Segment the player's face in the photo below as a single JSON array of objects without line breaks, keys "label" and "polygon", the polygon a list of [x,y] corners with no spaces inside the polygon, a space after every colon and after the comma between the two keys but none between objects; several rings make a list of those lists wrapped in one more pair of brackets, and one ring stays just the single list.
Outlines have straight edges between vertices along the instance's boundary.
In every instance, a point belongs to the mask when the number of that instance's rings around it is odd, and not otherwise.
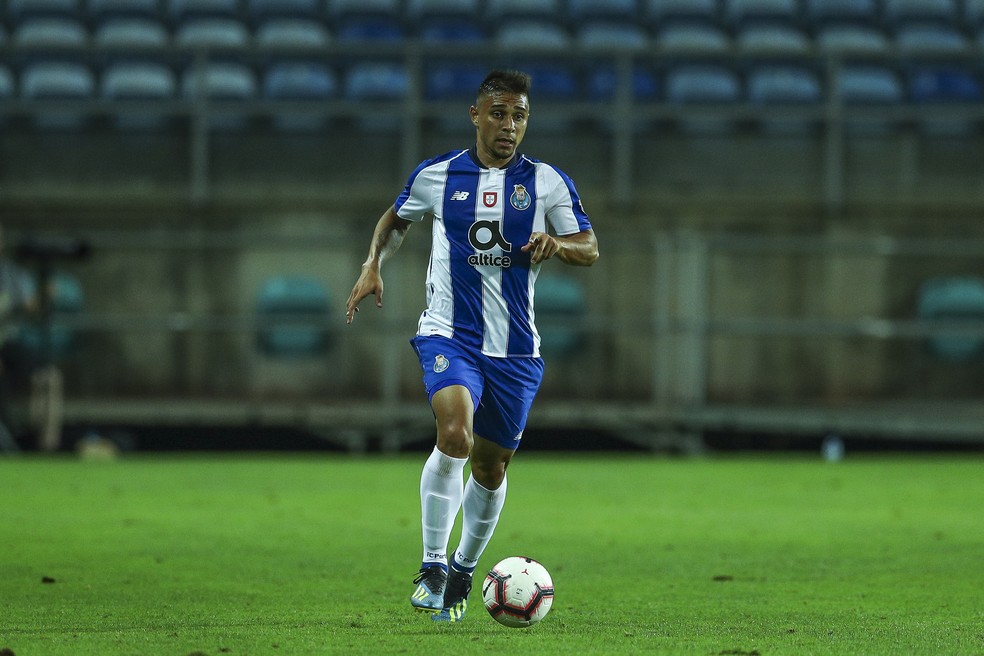
[{"label": "player's face", "polygon": [[471,120],[477,129],[477,149],[480,160],[487,166],[500,167],[506,164],[514,155],[525,134],[529,112],[529,103],[526,95],[507,92],[499,92],[488,95],[482,95],[477,106],[470,107]]}]

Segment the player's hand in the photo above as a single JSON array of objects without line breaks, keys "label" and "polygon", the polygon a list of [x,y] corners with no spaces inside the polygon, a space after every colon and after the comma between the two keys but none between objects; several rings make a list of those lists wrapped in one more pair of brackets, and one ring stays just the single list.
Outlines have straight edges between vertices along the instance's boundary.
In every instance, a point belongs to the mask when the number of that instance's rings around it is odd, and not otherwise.
[{"label": "player's hand", "polygon": [[550,235],[542,232],[533,232],[527,244],[521,247],[521,251],[530,253],[531,264],[537,264],[554,256],[559,251],[560,246],[557,240]]},{"label": "player's hand", "polygon": [[355,315],[359,310],[358,305],[366,296],[374,295],[376,307],[382,308],[383,282],[377,270],[364,266],[361,274],[349,296],[346,305],[346,324],[352,324]]}]

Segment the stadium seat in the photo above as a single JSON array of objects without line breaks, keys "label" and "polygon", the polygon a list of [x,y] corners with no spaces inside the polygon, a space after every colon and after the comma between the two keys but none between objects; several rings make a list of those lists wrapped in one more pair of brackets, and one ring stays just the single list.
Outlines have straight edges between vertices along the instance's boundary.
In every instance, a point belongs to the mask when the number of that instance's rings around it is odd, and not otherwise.
[{"label": "stadium seat", "polygon": [[[401,62],[360,61],[348,68],[343,77],[343,95],[346,99],[370,104],[402,101],[409,91],[409,77]],[[396,133],[402,128],[403,120],[401,116],[376,116],[368,113],[357,118],[357,124],[361,130],[372,133]]]},{"label": "stadium seat", "polygon": [[573,100],[577,94],[579,89],[577,77],[572,70],[563,64],[553,64],[538,62],[520,63],[520,69],[526,71],[532,76],[536,97],[545,100]]},{"label": "stadium seat", "polygon": [[[166,64],[153,62],[118,62],[107,66],[101,78],[100,95],[104,99],[114,101],[141,101],[152,104],[173,100],[176,96],[177,86],[176,75],[172,68]],[[170,117],[159,111],[148,111],[142,107],[140,110],[124,107],[114,116],[114,124],[121,130],[147,131],[160,130],[167,125]]]},{"label": "stadium seat", "polygon": [[81,0],[7,0],[6,7],[6,16],[12,25],[17,25],[26,20],[41,18],[66,18],[76,20],[81,20],[83,16]]},{"label": "stadium seat", "polygon": [[586,292],[579,280],[560,274],[543,274],[536,280],[535,303],[536,318],[541,340],[540,346],[541,352],[545,357],[560,357],[577,352],[583,345],[587,336],[586,320],[587,314]]},{"label": "stadium seat", "polygon": [[860,23],[873,25],[879,22],[878,6],[875,0],[805,0],[804,11],[806,19],[816,26],[828,23]]},{"label": "stadium seat", "polygon": [[406,37],[405,30],[397,18],[389,16],[366,16],[364,17],[348,17],[337,22],[335,29],[336,38],[341,42],[352,43],[402,43]]},{"label": "stadium seat", "polygon": [[339,82],[334,72],[326,65],[315,62],[280,62],[269,67],[264,74],[263,93],[265,98],[280,100],[326,100],[337,96],[339,91]]},{"label": "stadium seat", "polygon": [[[609,104],[614,101],[618,92],[618,75],[614,65],[600,64],[587,71],[586,88],[587,96],[590,101]],[[655,102],[659,97],[659,84],[656,74],[647,68],[637,65],[633,67],[630,83],[631,98],[637,103]],[[619,119],[606,111],[600,119],[600,126],[610,134],[616,127]],[[644,132],[652,127],[653,121],[643,118],[632,118],[632,130],[636,133]]]},{"label": "stadium seat", "polygon": [[[736,71],[724,64],[687,63],[670,67],[665,78],[665,97],[669,103],[679,105],[723,105],[740,102],[741,98],[741,82]],[[732,133],[736,122],[727,118],[703,117],[692,117],[688,113],[679,118],[678,123],[682,132],[692,136],[718,136]]]},{"label": "stadium seat", "polygon": [[539,20],[556,21],[562,13],[562,0],[486,0],[485,5],[486,18],[492,25],[502,20],[534,19]]},{"label": "stadium seat", "polygon": [[756,67],[748,71],[746,81],[748,100],[755,103],[766,104],[801,104],[816,103],[821,100],[821,86],[819,77],[816,72],[805,67],[794,65],[765,65]]},{"label": "stadium seat", "polygon": [[[339,94],[339,84],[337,76],[326,64],[312,61],[285,61],[272,64],[264,71],[262,89],[263,97],[270,100],[305,101],[320,102],[336,98]],[[291,112],[286,110],[277,112],[271,120],[275,129],[285,132],[312,132],[322,130],[327,123],[327,117],[307,112]]]},{"label": "stadium seat", "polygon": [[[941,65],[916,67],[908,72],[908,94],[912,102],[920,104],[972,103],[980,103],[984,97],[981,82],[972,70],[957,67]],[[920,123],[923,132],[932,136],[970,136],[974,131],[974,122],[967,120],[940,118],[933,116]]]},{"label": "stadium seat", "polygon": [[300,357],[320,355],[327,351],[331,342],[328,329],[331,306],[329,293],[321,281],[313,277],[293,275],[272,276],[264,281],[258,294],[256,306],[256,313],[259,326],[257,333],[257,345],[261,352],[272,357]]},{"label": "stadium seat", "polygon": [[838,91],[846,103],[865,104],[898,103],[903,100],[904,94],[897,74],[889,68],[876,65],[857,64],[844,66],[839,73],[836,82]]},{"label": "stadium seat", "polygon": [[292,18],[281,17],[264,20],[257,28],[255,34],[255,44],[261,48],[308,49],[316,49],[326,47],[331,41],[331,36],[324,24],[318,21],[304,18]]},{"label": "stadium seat", "polygon": [[[818,105],[822,99],[822,87],[819,75],[811,69],[798,65],[780,64],[782,65],[760,65],[749,70],[746,76],[746,89],[749,102],[769,107],[778,107],[796,105]],[[774,135],[801,135],[810,133],[818,122],[808,119],[774,118],[763,115],[760,125],[764,133]]]},{"label": "stadium seat", "polygon": [[846,25],[829,25],[819,29],[815,38],[816,43],[820,50],[832,53],[886,53],[891,49],[891,44],[886,34],[879,28],[872,26],[844,24]]},{"label": "stadium seat", "polygon": [[184,48],[205,49],[233,49],[244,48],[249,45],[251,37],[250,32],[246,25],[237,19],[217,17],[211,18],[198,18],[190,19],[179,26],[174,35],[174,42],[176,46]]},{"label": "stadium seat", "polygon": [[160,3],[156,0],[88,0],[88,14],[90,18],[97,26],[103,20],[119,18],[139,18],[160,20],[162,16]]},{"label": "stadium seat", "polygon": [[401,0],[327,0],[327,13],[330,18],[335,21],[353,18],[360,18],[369,16],[384,17],[395,17],[402,14]]},{"label": "stadium seat", "polygon": [[250,21],[254,26],[273,19],[303,19],[321,22],[321,6],[319,0],[247,0],[246,9]]},{"label": "stadium seat", "polygon": [[505,23],[500,26],[494,37],[494,41],[501,49],[508,50],[514,48],[533,48],[545,50],[562,51],[572,46],[573,41],[569,32],[559,24],[545,21],[520,20]]},{"label": "stadium seat", "polygon": [[901,53],[906,54],[958,53],[964,50],[969,44],[965,36],[955,28],[943,25],[930,23],[905,23],[897,31],[895,37],[895,44]]},{"label": "stadium seat", "polygon": [[96,91],[95,76],[88,66],[78,62],[68,61],[43,61],[27,64],[23,69],[20,76],[20,94],[24,99],[33,100],[64,101],[64,108],[43,111],[34,115],[34,124],[42,130],[76,130],[84,126],[87,118],[85,114],[72,108],[73,101],[84,101],[93,99]]},{"label": "stadium seat", "polygon": [[[984,322],[984,281],[975,277],[941,277],[927,280],[919,288],[917,296],[917,317],[922,320],[964,322]],[[961,362],[978,359],[984,349],[984,337],[973,335],[941,335],[928,338],[927,345],[931,353],[943,360],[951,362]]]},{"label": "stadium seat", "polygon": [[805,54],[812,48],[812,41],[806,33],[791,25],[784,25],[769,23],[763,24],[751,24],[739,29],[735,38],[736,43],[740,51],[763,54],[778,55]]},{"label": "stadium seat", "polygon": [[351,66],[345,74],[344,91],[345,97],[351,100],[368,101],[388,101],[401,100],[407,95],[409,82],[407,74],[401,63],[375,62],[361,62]]},{"label": "stadium seat", "polygon": [[975,29],[984,26],[984,0],[964,0],[963,24],[971,29]]},{"label": "stadium seat", "polygon": [[[10,70],[4,65],[0,64],[0,103],[4,103],[8,100],[13,99],[16,95],[16,83]],[[4,113],[0,113],[0,131],[5,127],[11,115]]]},{"label": "stadium seat", "polygon": [[481,43],[488,39],[484,23],[468,18],[447,18],[427,20],[419,29],[419,37],[424,43],[445,44]]},{"label": "stadium seat", "polygon": [[686,22],[684,23],[673,23],[658,31],[655,38],[655,43],[658,48],[665,51],[699,54],[714,53],[725,53],[731,48],[731,40],[728,34],[721,28],[710,24]]},{"label": "stadium seat", "polygon": [[[448,100],[454,100],[458,101],[476,94],[477,90],[488,71],[484,65],[480,64],[440,62],[428,65],[424,73],[425,95],[427,100],[441,101]],[[455,121],[455,125],[459,125],[461,121]]]},{"label": "stadium seat", "polygon": [[16,94],[16,85],[12,73],[6,66],[0,65],[0,99],[8,99],[13,98]]},{"label": "stadium seat", "polygon": [[94,43],[100,47],[118,49],[135,49],[144,51],[148,49],[163,48],[167,46],[170,40],[170,34],[163,24],[153,19],[137,17],[119,17],[106,19],[97,26],[94,36]]},{"label": "stadium seat", "polygon": [[[243,63],[231,62],[209,62],[202,65],[200,70],[196,65],[188,66],[181,74],[181,93],[184,98],[191,100],[202,98],[217,101],[246,101],[255,99],[258,95],[258,87],[256,76],[250,68]],[[221,130],[238,130],[243,128],[249,123],[246,114],[227,107],[220,109],[211,107],[209,127]]]},{"label": "stadium seat", "polygon": [[314,62],[281,62],[270,66],[265,72],[263,84],[263,96],[270,99],[281,100],[325,100],[338,96],[339,86],[337,77],[327,65]]},{"label": "stadium seat", "polygon": [[[535,98],[534,103],[541,100],[558,102],[575,100],[580,90],[579,78],[571,68],[558,60],[550,61],[539,59],[519,59],[512,62],[515,67],[530,74],[532,78],[532,94]],[[574,121],[567,113],[553,109],[547,110],[541,106],[541,110],[534,114],[534,119],[537,133],[556,135],[566,133],[573,129]]]},{"label": "stadium seat", "polygon": [[959,14],[956,0],[883,0],[883,16],[886,24],[896,26],[909,22],[935,22],[940,24],[955,25],[959,19]]},{"label": "stadium seat", "polygon": [[424,68],[424,92],[426,101],[443,102],[452,101],[462,109],[458,111],[435,114],[429,123],[440,132],[451,134],[466,134],[472,128],[464,108],[476,95],[478,89],[489,69],[483,64],[441,61],[443,62],[429,62]]},{"label": "stadium seat", "polygon": [[974,103],[982,100],[982,85],[980,80],[971,70],[950,67],[946,68],[934,67],[917,69],[909,73],[909,93],[912,100],[919,103],[957,102]]},{"label": "stadium seat", "polygon": [[650,44],[650,40],[646,31],[637,25],[593,21],[582,24],[575,33],[575,42],[580,50],[645,50]]},{"label": "stadium seat", "polygon": [[52,315],[50,333],[46,336],[36,322],[24,328],[22,332],[23,343],[39,360],[49,362],[61,360],[70,355],[77,342],[77,329],[65,325],[65,320],[81,313],[84,307],[85,297],[82,285],[76,275],[63,271],[56,271],[52,276],[50,282],[50,308]]},{"label": "stadium seat", "polygon": [[239,4],[237,0],[164,0],[167,4],[167,15],[175,25],[179,25],[189,20],[198,19],[211,19],[215,18],[234,19],[240,18]]},{"label": "stadium seat", "polygon": [[12,35],[12,42],[15,47],[48,48],[80,47],[87,45],[89,40],[89,33],[82,23],[74,19],[52,17],[48,18],[37,18],[27,19],[15,28]]},{"label": "stadium seat", "polygon": [[[844,66],[838,71],[835,82],[835,88],[846,105],[894,105],[902,102],[905,96],[899,76],[893,69],[875,64],[855,64]],[[882,136],[890,132],[894,126],[892,121],[879,118],[865,120],[847,119],[846,128],[849,133],[860,135]]]},{"label": "stadium seat", "polygon": [[666,96],[668,101],[679,104],[700,103],[727,103],[739,101],[741,94],[741,84],[737,73],[726,65],[710,64],[685,64],[670,68],[666,76]]},{"label": "stadium seat", "polygon": [[637,0],[567,0],[566,16],[568,21],[571,25],[576,26],[586,21],[595,20],[605,20],[629,24],[635,24],[638,17],[638,9]]},{"label": "stadium seat", "polygon": [[[589,100],[600,102],[610,102],[615,98],[617,91],[618,77],[615,68],[609,65],[601,65],[590,70],[587,79],[587,92]],[[657,100],[659,94],[659,83],[654,72],[636,65],[633,69],[630,85],[633,99],[644,102]]]},{"label": "stadium seat", "polygon": [[643,0],[642,14],[645,22],[653,26],[661,26],[669,21],[680,20],[689,20],[701,22],[708,24],[716,24],[720,19],[718,0]]},{"label": "stadium seat", "polygon": [[436,20],[471,18],[478,16],[480,12],[479,0],[406,0],[405,13],[413,22],[425,23],[429,21]]},{"label": "stadium seat", "polygon": [[788,25],[796,25],[799,17],[799,8],[796,0],[724,0],[724,16],[726,21],[735,26],[742,26],[754,22],[775,22]]}]

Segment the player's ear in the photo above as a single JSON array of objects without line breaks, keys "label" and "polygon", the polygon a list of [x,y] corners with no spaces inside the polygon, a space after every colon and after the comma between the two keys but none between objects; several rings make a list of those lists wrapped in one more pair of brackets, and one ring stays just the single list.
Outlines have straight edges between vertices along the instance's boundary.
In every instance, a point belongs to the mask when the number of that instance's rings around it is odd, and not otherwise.
[{"label": "player's ear", "polygon": [[474,106],[470,106],[469,111],[469,115],[472,123],[477,129],[478,125],[478,109]]}]

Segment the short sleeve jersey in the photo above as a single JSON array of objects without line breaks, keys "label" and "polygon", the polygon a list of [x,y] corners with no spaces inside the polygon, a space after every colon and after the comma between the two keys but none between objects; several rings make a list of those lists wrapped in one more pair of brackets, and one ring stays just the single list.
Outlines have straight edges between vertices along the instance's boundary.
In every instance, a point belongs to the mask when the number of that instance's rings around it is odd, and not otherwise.
[{"label": "short sleeve jersey", "polygon": [[557,168],[517,153],[506,168],[487,168],[480,163],[475,148],[445,154],[418,165],[395,204],[398,216],[413,223],[431,217],[433,240],[426,282],[427,307],[420,317],[417,335],[443,335],[494,357],[539,357],[540,339],[534,324],[534,286],[541,265],[531,265],[529,254],[520,250],[535,231],[567,236],[592,228],[571,179]]}]

